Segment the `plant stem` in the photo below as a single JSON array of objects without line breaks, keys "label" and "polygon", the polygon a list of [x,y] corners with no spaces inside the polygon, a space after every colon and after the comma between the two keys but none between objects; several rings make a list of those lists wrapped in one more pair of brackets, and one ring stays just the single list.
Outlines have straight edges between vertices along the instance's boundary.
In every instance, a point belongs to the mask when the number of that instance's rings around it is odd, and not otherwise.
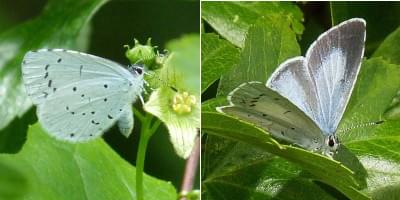
[{"label": "plant stem", "polygon": [[141,115],[142,118],[141,123],[142,121],[140,135],[139,144],[136,161],[136,194],[137,200],[143,200],[144,198],[143,187],[143,183],[144,165],[147,146],[149,140],[158,128],[161,123],[161,121],[160,120],[156,120],[152,125],[152,122],[153,116],[149,114],[144,114],[146,115]]},{"label": "plant stem", "polygon": [[200,155],[200,136],[197,136],[197,137],[195,141],[195,146],[194,146],[190,156],[187,161],[186,164],[181,190],[180,195],[181,195],[180,200],[186,200],[186,194],[192,190],[193,188],[196,173]]}]

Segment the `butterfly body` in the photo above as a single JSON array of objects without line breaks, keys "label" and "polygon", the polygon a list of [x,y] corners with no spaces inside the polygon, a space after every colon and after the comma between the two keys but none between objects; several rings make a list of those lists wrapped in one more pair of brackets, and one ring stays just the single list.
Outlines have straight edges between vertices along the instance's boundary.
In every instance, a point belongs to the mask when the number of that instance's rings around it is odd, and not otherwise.
[{"label": "butterfly body", "polygon": [[221,112],[232,115],[261,127],[268,131],[275,137],[310,150],[319,152],[329,156],[333,155],[339,146],[339,141],[336,135],[336,131],[351,95],[359,71],[364,50],[365,36],[365,20],[354,18],[337,25],[319,36],[317,40],[311,44],[305,56],[300,56],[289,59],[282,63],[272,74],[265,85],[259,82],[250,82],[242,84],[228,95],[230,105],[216,108]]},{"label": "butterfly body", "polygon": [[45,129],[53,136],[59,139],[71,141],[75,142],[80,141],[84,141],[96,138],[113,125],[116,121],[121,120],[128,123],[124,123],[126,132],[123,134],[128,135],[127,131],[132,130],[133,126],[133,120],[127,119],[127,115],[132,114],[132,105],[142,93],[143,89],[143,73],[140,74],[134,69],[141,66],[133,66],[131,70],[126,69],[117,63],[109,60],[85,53],[75,51],[60,49],[40,49],[42,50],[28,52],[24,57],[22,67],[23,79],[28,95],[37,107],[37,114],[40,122]]}]

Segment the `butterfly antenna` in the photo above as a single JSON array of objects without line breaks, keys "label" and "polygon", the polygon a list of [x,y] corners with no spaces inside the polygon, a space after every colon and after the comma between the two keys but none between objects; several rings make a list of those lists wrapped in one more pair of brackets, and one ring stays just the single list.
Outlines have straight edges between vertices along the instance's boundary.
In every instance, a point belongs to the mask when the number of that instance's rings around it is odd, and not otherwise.
[{"label": "butterfly antenna", "polygon": [[381,121],[369,122],[365,123],[357,124],[353,126],[346,128],[343,129],[338,131],[339,132],[345,132],[349,131],[353,129],[363,128],[371,126],[376,126],[381,124],[385,122],[383,120],[379,120]]},{"label": "butterfly antenna", "polygon": [[143,99],[142,95],[139,95],[139,98],[143,106],[144,105],[145,105],[144,99]]}]

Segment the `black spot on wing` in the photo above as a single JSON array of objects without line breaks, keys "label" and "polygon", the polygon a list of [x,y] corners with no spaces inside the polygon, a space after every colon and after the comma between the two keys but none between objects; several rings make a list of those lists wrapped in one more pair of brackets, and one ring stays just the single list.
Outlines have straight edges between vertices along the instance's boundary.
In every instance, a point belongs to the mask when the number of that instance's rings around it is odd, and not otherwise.
[{"label": "black spot on wing", "polygon": [[70,135],[71,138],[75,136],[74,132],[73,134],[72,132]]},{"label": "black spot on wing", "polygon": [[113,119],[113,117],[109,115],[107,116],[109,119]]},{"label": "black spot on wing", "polygon": [[50,66],[48,63],[45,67],[46,72]]},{"label": "black spot on wing", "polygon": [[286,114],[292,112],[290,111],[286,111],[282,114]]},{"label": "black spot on wing", "polygon": [[53,80],[49,80],[48,85],[48,87],[51,87],[52,81]]},{"label": "black spot on wing", "polygon": [[81,78],[82,73],[83,65],[80,65],[80,71],[79,72]]},{"label": "black spot on wing", "polygon": [[57,61],[57,63],[60,63],[62,60],[60,57]]},{"label": "black spot on wing", "polygon": [[95,113],[95,111],[92,111],[91,114],[94,115]]},{"label": "black spot on wing", "polygon": [[100,123],[93,120],[90,122],[95,125],[99,125]]},{"label": "black spot on wing", "polygon": [[104,84],[104,88],[108,88],[108,85],[106,84]]},{"label": "black spot on wing", "polygon": [[48,76],[48,72],[46,72],[44,78],[46,79]]},{"label": "black spot on wing", "polygon": [[104,102],[107,102],[107,98],[104,98]]},{"label": "black spot on wing", "polygon": [[385,121],[380,120],[382,121],[378,121],[374,123],[376,124],[381,124]]},{"label": "black spot on wing", "polygon": [[53,88],[53,92],[55,92],[57,89],[58,88]]},{"label": "black spot on wing", "polygon": [[76,87],[73,87],[73,88],[74,93],[77,89]]}]

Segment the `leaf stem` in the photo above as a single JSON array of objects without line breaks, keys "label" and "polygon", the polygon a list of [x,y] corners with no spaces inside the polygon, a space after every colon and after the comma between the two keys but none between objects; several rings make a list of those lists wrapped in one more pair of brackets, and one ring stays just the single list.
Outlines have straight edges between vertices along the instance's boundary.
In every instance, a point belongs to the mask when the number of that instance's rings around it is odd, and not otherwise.
[{"label": "leaf stem", "polygon": [[193,187],[198,164],[200,156],[200,136],[197,136],[196,140],[195,141],[195,145],[186,163],[186,165],[180,193],[180,200],[187,200],[186,196],[189,192],[193,190]]},{"label": "leaf stem", "polygon": [[136,109],[133,109],[134,115],[136,115],[136,119],[137,117],[139,121],[143,122],[144,120],[144,115],[140,113],[141,112]]},{"label": "leaf stem", "polygon": [[161,122],[160,120],[156,120],[153,124],[152,121],[153,117],[151,114],[147,114],[143,115],[139,113],[140,115],[136,112],[135,113],[141,121],[141,127],[139,143],[136,162],[136,194],[137,200],[144,200],[143,183],[144,165],[146,153],[147,145],[151,137],[155,132],[158,128],[160,126]]}]

